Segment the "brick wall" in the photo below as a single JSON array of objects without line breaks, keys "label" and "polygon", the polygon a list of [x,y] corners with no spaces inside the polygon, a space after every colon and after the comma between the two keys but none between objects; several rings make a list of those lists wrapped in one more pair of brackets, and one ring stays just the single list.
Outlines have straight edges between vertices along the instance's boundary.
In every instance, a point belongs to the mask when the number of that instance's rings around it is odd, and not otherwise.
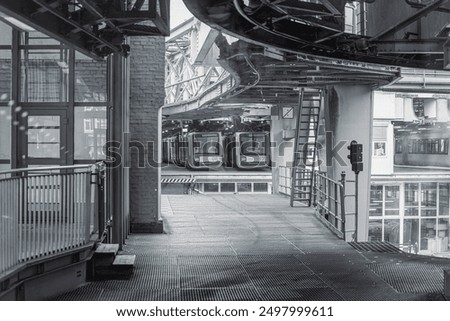
[{"label": "brick wall", "polygon": [[[155,148],[154,159],[157,159],[157,148],[159,139],[158,118],[158,108],[162,106],[164,102],[165,41],[163,37],[137,37],[131,38],[130,71],[130,142],[134,141],[145,146],[149,143],[154,143]],[[138,160],[138,148],[131,148],[130,188],[130,200],[131,232],[162,232],[162,223],[158,222],[159,216],[159,173],[157,168],[146,161],[144,169]],[[146,150],[146,159],[153,158],[151,150]]]}]

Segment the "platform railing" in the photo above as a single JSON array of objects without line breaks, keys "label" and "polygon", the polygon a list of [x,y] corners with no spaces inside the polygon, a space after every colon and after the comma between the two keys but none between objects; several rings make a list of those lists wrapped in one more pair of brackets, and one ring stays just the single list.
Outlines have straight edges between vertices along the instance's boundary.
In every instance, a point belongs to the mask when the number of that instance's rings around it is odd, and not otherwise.
[{"label": "platform railing", "polygon": [[291,186],[292,176],[292,167],[280,166],[278,168],[278,178],[279,190],[278,188],[279,193],[287,196],[291,196],[291,192],[292,184]]},{"label": "platform railing", "polygon": [[346,228],[345,189],[345,174],[342,174],[341,181],[336,181],[326,176],[326,173],[315,171],[314,174],[313,199],[313,204],[316,208],[316,213],[329,228],[340,238],[345,238]]},{"label": "platform railing", "polygon": [[19,169],[0,172],[0,274],[15,268],[21,264],[78,248],[88,244],[93,234],[101,231],[101,222],[105,220],[104,212],[102,204],[103,186],[103,180],[105,169],[102,162],[94,165],[90,165]]}]

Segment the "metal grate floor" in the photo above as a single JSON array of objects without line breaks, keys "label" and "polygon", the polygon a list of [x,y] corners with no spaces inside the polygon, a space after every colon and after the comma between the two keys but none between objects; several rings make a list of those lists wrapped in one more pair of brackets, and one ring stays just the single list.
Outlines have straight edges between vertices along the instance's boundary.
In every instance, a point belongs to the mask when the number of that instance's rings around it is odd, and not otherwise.
[{"label": "metal grate floor", "polygon": [[349,244],[355,249],[359,251],[369,251],[383,253],[405,253],[390,243],[386,242],[350,242]]},{"label": "metal grate floor", "polygon": [[[431,264],[405,263],[392,263],[376,264],[368,264],[369,268],[372,270],[399,292],[410,293],[442,293],[444,284],[444,266]],[[445,268],[450,269],[450,264]]]},{"label": "metal grate floor", "polygon": [[[109,280],[90,283],[80,288],[52,299],[66,300],[165,301],[208,301],[212,300],[243,301],[263,300],[272,301],[391,300],[440,300],[443,284],[442,268],[450,268],[450,260],[425,258],[396,252],[389,244],[357,243],[349,244],[334,237],[315,217],[310,208],[290,208],[287,198],[264,195],[219,195],[215,196],[167,196],[162,198],[166,233],[159,235],[131,235],[123,251],[137,254],[135,271],[129,280]],[[313,227],[313,234],[307,231]]]}]

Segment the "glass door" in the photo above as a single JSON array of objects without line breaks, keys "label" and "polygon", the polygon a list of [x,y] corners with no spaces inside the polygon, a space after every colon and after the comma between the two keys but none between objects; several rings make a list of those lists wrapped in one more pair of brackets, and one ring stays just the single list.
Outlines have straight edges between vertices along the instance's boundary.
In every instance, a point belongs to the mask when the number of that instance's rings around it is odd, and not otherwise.
[{"label": "glass door", "polygon": [[20,128],[20,132],[22,137],[19,152],[21,154],[19,167],[63,166],[67,164],[69,150],[67,147],[67,118],[66,111],[58,109],[52,110],[27,109],[23,114]]}]

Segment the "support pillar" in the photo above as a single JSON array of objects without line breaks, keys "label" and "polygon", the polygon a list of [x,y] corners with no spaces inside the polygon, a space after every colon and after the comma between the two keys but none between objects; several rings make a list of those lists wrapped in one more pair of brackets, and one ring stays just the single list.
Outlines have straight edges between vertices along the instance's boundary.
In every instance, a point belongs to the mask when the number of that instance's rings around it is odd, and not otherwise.
[{"label": "support pillar", "polygon": [[[333,142],[327,142],[327,156],[329,154],[327,167],[328,175],[336,180],[340,180],[342,171],[346,172],[348,180],[355,180],[355,175],[351,169],[350,162],[347,156],[349,152],[347,148],[352,140],[356,140],[358,143],[363,144],[363,153],[364,171],[359,174],[358,209],[358,229],[357,241],[366,241],[368,237],[368,224],[370,196],[371,169],[372,151],[372,131],[373,103],[372,90],[370,86],[348,86],[340,85],[329,88],[329,91],[326,118],[326,130],[333,132]],[[355,222],[355,215],[346,215],[346,240],[350,241],[354,232]],[[347,197],[346,202],[346,208],[348,213],[355,213],[355,201],[353,197]],[[346,188],[346,194],[355,194],[353,183],[347,183]]]},{"label": "support pillar", "polygon": [[128,214],[128,180],[126,168],[128,146],[126,133],[128,125],[127,72],[127,64],[126,59],[117,54],[113,54],[109,61],[109,90],[110,100],[112,104],[108,110],[110,127],[109,138],[111,144],[109,148],[115,161],[111,165],[109,171],[109,198],[111,202],[108,206],[113,218],[112,237],[112,242],[118,244],[121,250],[128,232],[125,228],[125,221]]},{"label": "support pillar", "polygon": [[[281,106],[272,107],[270,139],[271,143],[272,180],[273,192],[275,194],[279,194],[279,166],[291,166],[293,159],[293,152],[295,133],[295,128],[296,124],[295,119],[295,114],[299,109],[293,106],[285,107]],[[293,108],[292,114],[288,112],[289,108]],[[285,115],[289,113],[288,117]]]},{"label": "support pillar", "polygon": [[160,217],[160,169],[159,154],[161,117],[159,111],[160,107],[164,104],[165,50],[165,42],[163,37],[131,37],[130,42],[131,51],[130,60],[130,166],[130,227],[131,233],[163,233],[163,223]]}]

